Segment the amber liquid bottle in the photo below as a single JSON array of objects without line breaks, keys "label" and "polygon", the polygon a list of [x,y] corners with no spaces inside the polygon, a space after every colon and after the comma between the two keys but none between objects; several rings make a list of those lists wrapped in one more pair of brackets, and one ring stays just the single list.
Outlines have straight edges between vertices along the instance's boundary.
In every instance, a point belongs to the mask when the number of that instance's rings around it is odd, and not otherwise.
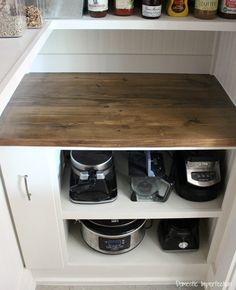
[{"label": "amber liquid bottle", "polygon": [[88,11],[90,16],[93,17],[97,17],[97,18],[101,17],[105,17],[107,15],[108,7],[108,0],[88,0]]},{"label": "amber liquid bottle", "polygon": [[195,2],[194,15],[196,18],[205,19],[212,19],[216,17],[216,15],[218,4],[218,0],[196,0]]},{"label": "amber liquid bottle", "polygon": [[142,17],[148,19],[155,19],[160,17],[161,16],[161,12],[162,6],[161,0],[143,0],[142,3]]}]

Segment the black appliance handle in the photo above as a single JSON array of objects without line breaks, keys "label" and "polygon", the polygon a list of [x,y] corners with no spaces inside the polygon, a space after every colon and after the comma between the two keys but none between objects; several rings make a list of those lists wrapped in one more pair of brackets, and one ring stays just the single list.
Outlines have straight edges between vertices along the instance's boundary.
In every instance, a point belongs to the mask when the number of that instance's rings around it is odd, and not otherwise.
[{"label": "black appliance handle", "polygon": [[163,179],[161,180],[168,184],[168,189],[166,191],[164,196],[162,196],[157,193],[156,195],[158,199],[156,199],[160,202],[164,202],[168,199],[171,192],[173,188],[174,183],[171,183],[162,178],[159,179]]}]

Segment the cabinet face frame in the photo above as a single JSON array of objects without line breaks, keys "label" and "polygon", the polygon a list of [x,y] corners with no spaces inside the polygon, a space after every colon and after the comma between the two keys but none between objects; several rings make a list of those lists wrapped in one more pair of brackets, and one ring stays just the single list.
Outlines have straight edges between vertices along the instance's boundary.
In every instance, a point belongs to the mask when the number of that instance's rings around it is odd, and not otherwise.
[{"label": "cabinet face frame", "polygon": [[[234,277],[236,273],[235,271],[236,267],[236,234],[235,230],[236,226],[236,200],[235,196],[236,186],[236,150],[234,150],[230,156],[228,162],[229,166],[228,170],[230,171],[227,179],[227,186],[224,201],[222,205],[222,214],[217,223],[214,233],[208,257],[208,262],[211,263],[211,268],[208,273],[208,281],[223,281],[230,284],[230,288],[234,286],[229,283],[233,282]],[[228,289],[226,286],[222,289]]]}]

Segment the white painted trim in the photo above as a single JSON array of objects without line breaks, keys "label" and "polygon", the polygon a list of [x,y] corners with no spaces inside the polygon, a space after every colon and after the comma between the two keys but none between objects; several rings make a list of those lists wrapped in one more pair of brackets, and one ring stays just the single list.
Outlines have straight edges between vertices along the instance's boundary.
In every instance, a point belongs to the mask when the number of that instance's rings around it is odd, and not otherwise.
[{"label": "white painted trim", "polygon": [[226,290],[235,290],[236,288],[236,265],[235,258],[236,258],[234,255],[234,269],[232,271],[230,281],[231,281],[231,285],[230,285],[229,289]]},{"label": "white painted trim", "polygon": [[[46,150],[50,150],[53,152],[55,149],[60,150],[92,150],[97,150],[106,151],[104,150],[111,151],[131,151],[133,150],[138,151],[138,150],[142,151],[149,150],[158,151],[162,151],[166,150],[167,151],[171,151],[176,150],[174,151],[183,150],[229,150],[236,149],[236,147],[96,147],[90,146],[92,147],[86,146],[88,147],[80,146],[76,147],[62,146],[51,146],[49,147],[44,147],[48,149]],[[30,148],[28,149],[37,148],[42,149],[43,146],[11,146],[13,149],[13,147],[17,150],[18,147],[25,148]],[[9,146],[1,146],[1,148],[5,148],[3,149],[9,148]]]},{"label": "white painted trim", "polygon": [[[229,268],[229,270],[226,277],[226,281],[232,283],[230,286],[231,289],[235,290],[235,286],[233,289],[233,282],[235,285],[236,281],[236,252],[233,257],[232,262]],[[228,290],[228,288],[226,287],[224,287],[223,290]]]},{"label": "white painted trim", "polygon": [[17,290],[35,290],[36,288],[36,283],[33,277],[31,272],[28,270],[27,269],[23,269],[22,275],[20,281],[19,286]]},{"label": "white painted trim", "polygon": [[214,232],[208,255],[208,260],[207,258],[208,263],[215,263],[225,232],[228,221],[234,205],[235,202],[236,204],[235,198],[234,189],[236,185],[235,183],[236,179],[236,151],[232,151],[232,153],[227,163],[228,163],[228,173],[229,175],[225,192],[225,194],[222,206],[222,213],[220,217],[217,221],[217,223]]}]

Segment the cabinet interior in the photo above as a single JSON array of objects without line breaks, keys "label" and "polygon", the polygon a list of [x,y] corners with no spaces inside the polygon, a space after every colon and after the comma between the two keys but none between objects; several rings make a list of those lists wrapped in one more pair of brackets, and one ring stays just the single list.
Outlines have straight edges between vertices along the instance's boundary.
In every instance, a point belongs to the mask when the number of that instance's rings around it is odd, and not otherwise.
[{"label": "cabinet interior", "polygon": [[[137,281],[139,274],[141,283],[146,279],[154,283],[175,280],[178,275],[185,279],[190,279],[199,280],[204,279],[208,266],[216,257],[219,236],[222,229],[222,223],[220,220],[227,210],[226,209],[230,210],[234,197],[227,187],[230,177],[231,167],[235,158],[235,150],[225,150],[225,179],[226,183],[224,191],[220,194],[219,199],[208,202],[198,203],[189,202],[172,193],[170,197],[165,203],[161,204],[157,202],[139,202],[135,203],[129,200],[129,192],[125,199],[121,197],[127,189],[127,170],[124,165],[127,151],[115,151],[116,161],[116,167],[118,171],[118,199],[112,203],[96,205],[87,205],[75,204],[69,201],[69,186],[68,182],[69,176],[69,157],[68,159],[69,150],[61,150],[60,158],[61,178],[60,211],[61,238],[63,246],[64,254],[63,252],[65,268],[63,272],[66,277],[70,279],[76,274],[77,279],[85,281],[88,277],[90,269],[96,269],[95,275],[94,279],[99,279],[102,281],[112,281],[110,279],[132,283],[132,281]],[[79,219],[112,219],[114,218],[124,219],[131,218],[143,218],[153,221],[153,226],[147,230],[144,239],[139,246],[130,252],[119,255],[106,255],[95,251],[88,246],[81,237]],[[200,247],[198,251],[174,253],[163,251],[159,244],[157,236],[157,230],[158,222],[164,218],[200,218]],[[114,266],[114,271],[109,274],[107,273],[108,265]],[[126,175],[125,179],[119,180],[119,171],[124,172],[123,178]],[[35,270],[35,274],[40,280],[40,276]],[[60,271],[55,271],[54,275],[59,275]],[[136,274],[130,276],[130,271]]]},{"label": "cabinet interior", "polygon": [[[166,263],[167,260],[169,264],[174,263],[178,264],[187,263],[185,264],[199,263],[206,264],[212,236],[211,233],[215,223],[215,219],[200,219],[200,248],[197,250],[187,252],[170,252],[162,250],[158,238],[157,231],[159,220],[155,219],[156,220],[147,220],[147,224],[152,223],[151,228],[147,229],[143,240],[136,248],[129,252],[118,255],[108,255],[97,252],[89,247],[82,238],[81,233],[80,225],[79,221],[73,220],[67,220],[66,232],[67,240],[67,264],[71,266],[89,264],[87,265],[111,263],[125,265],[129,263],[139,263],[140,267],[144,265],[153,264],[159,266]],[[133,262],[135,258],[136,262]]]}]

